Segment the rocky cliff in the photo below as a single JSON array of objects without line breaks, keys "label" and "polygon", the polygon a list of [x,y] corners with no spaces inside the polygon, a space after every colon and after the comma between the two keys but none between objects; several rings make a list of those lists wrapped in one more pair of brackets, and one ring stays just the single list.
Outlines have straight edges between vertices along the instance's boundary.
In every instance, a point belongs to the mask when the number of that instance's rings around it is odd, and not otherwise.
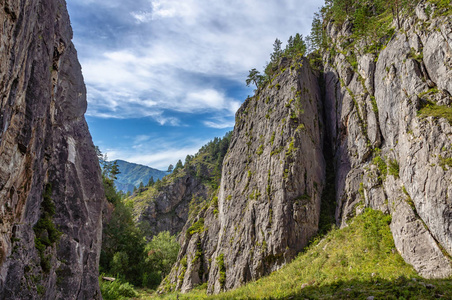
[{"label": "rocky cliff", "polygon": [[[176,265],[162,284],[161,289],[188,291],[200,283],[208,282],[208,293],[231,289],[276,270],[295,256],[318,231],[321,197],[325,186],[335,186],[335,199],[325,199],[336,204],[336,225],[344,227],[352,216],[362,213],[367,206],[392,215],[391,228],[397,250],[425,278],[442,278],[452,275],[451,257],[452,253],[452,203],[450,183],[452,178],[452,107],[452,26],[450,16],[433,13],[434,9],[421,0],[415,12],[401,21],[401,27],[394,21],[388,33],[376,42],[377,47],[372,47],[363,39],[358,39],[350,22],[339,23],[332,20],[324,24],[328,42],[328,48],[323,50],[321,72],[313,72],[307,60],[281,61],[276,75],[243,104],[237,113],[230,147],[224,161],[221,184],[218,196],[185,226],[181,239],[182,245]],[[332,160],[335,174],[326,174],[331,171],[325,162]]]},{"label": "rocky cliff", "polygon": [[185,161],[185,165],[180,161],[176,166],[173,172],[162,179],[150,185],[140,188],[130,197],[126,201],[132,204],[136,221],[145,234],[149,238],[163,231],[169,231],[172,235],[179,234],[189,218],[195,217],[199,210],[209,202],[216,193],[219,186],[223,159],[229,146],[230,138],[230,133],[228,133],[222,138],[216,138],[205,145],[193,156],[188,155]]},{"label": "rocky cliff", "polygon": [[0,299],[101,299],[98,282],[98,265],[101,237],[101,213],[104,197],[99,166],[93,144],[83,115],[87,106],[85,88],[75,49],[71,41],[72,33],[65,0],[2,0],[0,15],[0,93],[1,97],[0,134]]},{"label": "rocky cliff", "polygon": [[149,238],[163,231],[168,231],[173,235],[179,234],[189,218],[189,205],[191,201],[198,202],[203,202],[208,198],[211,193],[199,178],[189,173],[183,172],[177,176],[173,176],[170,181],[166,182],[160,187],[148,187],[140,189],[127,200],[133,203],[134,215],[137,222],[148,238]]},{"label": "rocky cliff", "polygon": [[236,124],[229,149],[224,160],[221,184],[218,194],[182,232],[182,247],[177,264],[163,284],[168,288],[174,288],[186,291],[207,280],[209,291],[214,292],[233,288],[276,270],[294,257],[317,231],[319,218],[321,193],[324,185],[325,165],[322,149],[322,117],[319,113],[322,109],[318,80],[306,60],[295,62],[285,60],[279,65],[278,74],[271,84],[244,103],[236,115]]},{"label": "rocky cliff", "polygon": [[[328,113],[327,122],[334,147],[336,170],[337,202],[336,219],[341,226],[346,226],[346,220],[367,206],[392,214],[391,228],[397,248],[407,262],[413,265],[420,275],[427,277],[446,277],[452,274],[450,255],[452,254],[452,202],[450,184],[452,177],[450,166],[452,129],[450,119],[435,117],[435,111],[444,111],[443,116],[452,115],[451,103],[452,83],[452,26],[450,17],[430,18],[425,12],[425,2],[417,6],[415,15],[402,21],[401,28],[393,34],[382,51],[376,54],[364,52],[362,46],[344,47],[351,37],[353,31],[347,22],[340,27],[331,22],[327,29],[337,55],[333,56],[330,51],[324,54],[326,91],[325,106]],[[357,57],[353,65],[347,57]]]}]

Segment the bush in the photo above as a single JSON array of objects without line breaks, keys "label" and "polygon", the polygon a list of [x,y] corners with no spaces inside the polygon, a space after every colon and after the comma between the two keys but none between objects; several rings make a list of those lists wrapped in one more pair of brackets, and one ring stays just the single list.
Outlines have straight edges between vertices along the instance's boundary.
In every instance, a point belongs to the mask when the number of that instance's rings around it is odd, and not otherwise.
[{"label": "bush", "polygon": [[104,300],[116,300],[127,299],[131,297],[137,297],[138,293],[134,289],[133,285],[126,282],[125,283],[118,279],[112,282],[102,280],[100,276],[99,280],[100,282],[100,287],[102,296]]},{"label": "bush", "polygon": [[204,218],[200,218],[200,219],[189,227],[186,233],[186,236],[189,237],[190,237],[196,233],[200,233],[204,231]]},{"label": "bush", "polygon": [[398,160],[394,160],[390,159],[389,161],[388,170],[389,175],[393,175],[394,177],[399,178],[399,165],[397,161]]},{"label": "bush", "polygon": [[171,270],[172,265],[176,262],[178,253],[180,247],[176,239],[176,236],[172,236],[169,231],[164,231],[153,237],[152,241],[146,245],[145,250],[146,259],[145,260],[147,272],[143,276],[143,286],[152,288],[158,286],[162,280]]}]

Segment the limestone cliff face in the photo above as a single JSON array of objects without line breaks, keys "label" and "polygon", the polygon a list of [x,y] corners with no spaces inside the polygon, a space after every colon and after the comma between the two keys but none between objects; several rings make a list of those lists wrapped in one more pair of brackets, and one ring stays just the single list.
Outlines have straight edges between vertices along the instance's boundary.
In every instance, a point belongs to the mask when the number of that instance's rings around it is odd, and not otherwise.
[{"label": "limestone cliff face", "polygon": [[[202,202],[209,197],[209,191],[206,185],[203,184],[201,179],[184,170],[177,176],[158,190],[153,189],[149,194],[142,197],[139,194],[135,197],[132,196],[130,200],[134,202],[134,213],[137,221],[149,238],[163,231],[168,231],[173,235],[180,233],[187,221],[189,216],[189,204],[194,199]],[[146,189],[143,194],[147,193]]]},{"label": "limestone cliff face", "polygon": [[236,122],[228,152],[224,160],[221,184],[218,197],[202,209],[198,216],[183,229],[181,238],[182,246],[178,261],[164,284],[168,287],[187,291],[202,282],[208,282],[208,291],[215,292],[230,289],[274,271],[292,259],[318,230],[321,193],[324,185],[325,165],[322,149],[322,124],[320,91],[317,79],[306,60],[298,62],[283,61],[272,83],[245,102],[236,114]]},{"label": "limestone cliff face", "polygon": [[[446,161],[452,156],[452,126],[446,119],[429,116],[421,110],[429,101],[444,108],[452,103],[452,26],[450,16],[431,19],[425,14],[423,4],[416,8],[416,15],[403,21],[402,27],[390,39],[384,50],[376,54],[363,53],[363,47],[348,49],[340,47],[351,38],[350,26],[346,23],[340,28],[330,23],[327,30],[337,51],[346,53],[333,56],[329,53],[324,54],[325,65],[327,128],[331,134],[334,147],[336,170],[337,204],[336,219],[341,226],[346,226],[345,221],[368,206],[392,214],[391,228],[397,248],[407,262],[413,265],[420,275],[433,278],[450,276],[452,272],[450,257],[452,253],[452,165]],[[347,57],[355,56],[358,65],[354,68]]]},{"label": "limestone cliff face", "polygon": [[237,113],[231,144],[223,166],[222,181],[217,200],[204,208],[193,221],[186,224],[181,237],[182,246],[177,263],[161,288],[186,291],[203,282],[208,282],[208,291],[216,293],[224,289],[232,289],[277,269],[295,256],[318,230],[320,195],[325,185],[325,165],[323,153],[332,153],[334,163],[336,196],[336,221],[339,226],[347,226],[348,219],[370,207],[392,215],[391,227],[398,252],[424,277],[443,278],[452,275],[451,255],[452,251],[452,127],[446,118],[431,117],[432,110],[446,110],[452,116],[452,23],[450,17],[428,17],[422,3],[417,6],[415,15],[404,20],[401,28],[388,38],[384,49],[368,53],[363,42],[352,43],[352,27],[347,21],[340,27],[330,22],[327,27],[331,51],[323,52],[323,66],[319,77],[312,72],[306,60],[302,68],[282,62],[277,76],[252,98],[247,99]]},{"label": "limestone cliff face", "polygon": [[168,231],[173,235],[179,234],[189,219],[193,219],[204,205],[210,201],[217,192],[220,181],[222,165],[221,163],[228,149],[230,140],[230,133],[228,133],[222,138],[216,138],[206,144],[193,156],[188,155],[185,161],[185,165],[177,165],[173,172],[155,183],[145,187],[140,188],[130,197],[126,201],[132,204],[136,222],[149,239],[163,231]]},{"label": "limestone cliff face", "polygon": [[104,197],[99,167],[90,134],[83,116],[87,105],[85,88],[75,49],[71,41],[72,33],[64,0],[1,0],[0,5],[0,96],[1,102],[0,127],[0,299],[101,299],[98,283],[98,265],[101,237],[101,213]]}]

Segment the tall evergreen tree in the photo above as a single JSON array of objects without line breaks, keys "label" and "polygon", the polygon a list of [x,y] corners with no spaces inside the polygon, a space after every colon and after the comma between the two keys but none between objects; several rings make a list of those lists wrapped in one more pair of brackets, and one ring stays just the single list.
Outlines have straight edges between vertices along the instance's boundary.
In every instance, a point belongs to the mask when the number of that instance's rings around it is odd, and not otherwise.
[{"label": "tall evergreen tree", "polygon": [[154,185],[154,180],[153,176],[151,176],[148,182],[148,185],[146,186],[150,186],[149,187],[153,185]]}]

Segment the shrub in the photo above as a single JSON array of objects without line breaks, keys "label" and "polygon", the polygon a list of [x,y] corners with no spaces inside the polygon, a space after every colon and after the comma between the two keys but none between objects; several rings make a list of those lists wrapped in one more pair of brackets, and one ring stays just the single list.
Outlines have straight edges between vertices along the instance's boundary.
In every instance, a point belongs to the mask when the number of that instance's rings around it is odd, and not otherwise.
[{"label": "shrub", "polygon": [[199,220],[194,223],[187,229],[186,236],[189,238],[196,233],[200,233],[204,231],[204,218],[200,218]]},{"label": "shrub", "polygon": [[399,178],[399,165],[397,161],[395,160],[390,159],[389,162],[388,171],[389,175],[393,175],[394,177]]},{"label": "shrub", "polygon": [[220,254],[216,259],[217,265],[219,269],[219,282],[221,287],[223,288],[225,284],[226,280],[226,270],[224,262],[224,254]]},{"label": "shrub", "polygon": [[116,300],[127,299],[131,297],[137,297],[138,293],[134,289],[133,285],[126,282],[122,282],[122,281],[118,279],[112,282],[102,280],[101,277],[99,278],[101,291],[103,299],[108,300]]}]

